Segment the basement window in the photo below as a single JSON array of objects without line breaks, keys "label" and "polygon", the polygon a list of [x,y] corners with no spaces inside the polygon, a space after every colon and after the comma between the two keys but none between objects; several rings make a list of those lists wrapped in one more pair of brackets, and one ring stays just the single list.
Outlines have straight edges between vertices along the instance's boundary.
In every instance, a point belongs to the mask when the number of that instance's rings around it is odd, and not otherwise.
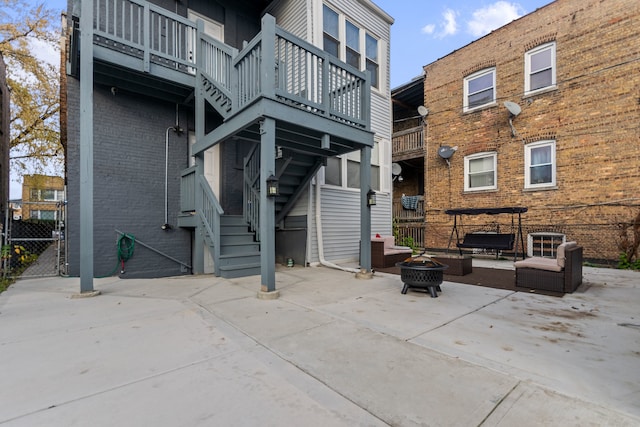
[{"label": "basement window", "polygon": [[529,233],[527,239],[527,254],[529,257],[536,256],[548,258],[555,258],[556,256],[558,246],[566,241],[566,236],[560,233],[546,232],[539,232],[535,233]]}]

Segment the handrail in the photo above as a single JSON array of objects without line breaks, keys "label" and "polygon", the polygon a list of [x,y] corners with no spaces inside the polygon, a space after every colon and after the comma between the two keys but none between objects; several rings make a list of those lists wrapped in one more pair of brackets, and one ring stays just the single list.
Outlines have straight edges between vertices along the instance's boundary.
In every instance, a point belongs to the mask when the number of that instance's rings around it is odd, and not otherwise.
[{"label": "handrail", "polygon": [[250,230],[256,234],[256,238],[259,239],[260,233],[260,191],[259,187],[260,181],[260,157],[257,143],[245,158],[243,167],[244,183],[243,199],[245,208],[244,215],[245,221],[250,225]]},{"label": "handrail", "polygon": [[213,251],[212,255],[214,262],[215,275],[220,276],[219,267],[221,238],[220,233],[220,217],[224,212],[208,183],[206,179],[202,174],[197,177],[198,189],[201,193],[202,197],[199,198],[203,206],[198,206],[197,213],[205,230],[205,235],[209,236],[212,242],[212,247]]},{"label": "handrail", "polygon": [[223,90],[228,97],[232,97],[232,74],[234,59],[237,54],[237,50],[201,32],[200,37],[200,41],[202,48],[202,57],[198,63],[201,72],[205,74],[212,81],[218,84],[219,88]]}]

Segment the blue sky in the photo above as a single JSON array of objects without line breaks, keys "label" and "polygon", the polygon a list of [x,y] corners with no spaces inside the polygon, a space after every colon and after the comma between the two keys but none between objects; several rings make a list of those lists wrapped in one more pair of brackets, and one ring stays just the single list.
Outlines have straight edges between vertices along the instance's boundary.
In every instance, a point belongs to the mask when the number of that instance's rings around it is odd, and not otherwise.
[{"label": "blue sky", "polygon": [[395,19],[391,33],[391,87],[395,88],[422,74],[423,67],[485,35],[491,31],[552,2],[551,0],[446,0],[442,1],[430,0],[372,0],[381,8]]},{"label": "blue sky", "polygon": [[[501,26],[552,2],[550,0],[372,0],[395,19],[391,34],[391,87],[395,88],[422,74],[422,67],[462,47]],[[28,0],[32,5],[44,3],[45,7],[61,11],[67,7],[67,0]],[[40,51],[39,55],[48,59],[56,65],[58,60],[58,53],[47,48]],[[20,197],[20,183],[11,179],[11,197]]]},{"label": "blue sky", "polygon": [[[422,73],[422,67],[462,47],[501,26],[552,2],[552,0],[379,0],[372,0],[396,20],[392,28],[391,55],[391,88],[396,87],[409,81]],[[33,4],[44,3],[46,7],[62,11],[67,5],[67,0],[28,0]]]}]

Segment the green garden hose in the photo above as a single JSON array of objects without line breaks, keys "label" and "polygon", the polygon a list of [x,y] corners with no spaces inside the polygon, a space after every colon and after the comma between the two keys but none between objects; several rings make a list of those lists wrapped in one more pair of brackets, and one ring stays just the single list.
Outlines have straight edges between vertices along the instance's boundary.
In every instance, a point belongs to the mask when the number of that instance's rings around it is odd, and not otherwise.
[{"label": "green garden hose", "polygon": [[130,259],[133,255],[135,246],[135,237],[130,234],[124,233],[118,238],[117,245],[118,259],[121,265],[121,269],[120,273],[123,274],[125,273],[124,267],[124,263]]},{"label": "green garden hose", "polygon": [[125,274],[124,263],[127,261],[133,256],[135,245],[135,238],[132,234],[122,233],[121,232],[116,244],[117,248],[117,256],[118,258],[117,263],[113,270],[109,273],[107,275],[98,277],[101,278],[113,276],[116,271],[120,266],[120,274]]}]

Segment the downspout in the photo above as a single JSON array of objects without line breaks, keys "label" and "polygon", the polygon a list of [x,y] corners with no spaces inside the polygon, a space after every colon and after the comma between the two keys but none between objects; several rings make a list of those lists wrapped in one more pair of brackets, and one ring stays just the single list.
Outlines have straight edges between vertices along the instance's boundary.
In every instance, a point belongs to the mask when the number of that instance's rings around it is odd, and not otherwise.
[{"label": "downspout", "polygon": [[161,227],[162,230],[169,230],[172,228],[168,221],[168,166],[169,158],[168,160],[169,152],[169,131],[172,131],[179,135],[184,131],[178,124],[178,106],[176,103],[176,124],[167,128],[165,134],[165,171],[164,194],[164,222]]},{"label": "downspout", "polygon": [[353,268],[343,267],[326,260],[324,257],[323,245],[321,213],[321,208],[320,185],[316,178],[316,200],[315,207],[316,229],[318,248],[318,253],[320,264],[327,267],[337,269],[348,272],[359,273],[361,269]]}]

